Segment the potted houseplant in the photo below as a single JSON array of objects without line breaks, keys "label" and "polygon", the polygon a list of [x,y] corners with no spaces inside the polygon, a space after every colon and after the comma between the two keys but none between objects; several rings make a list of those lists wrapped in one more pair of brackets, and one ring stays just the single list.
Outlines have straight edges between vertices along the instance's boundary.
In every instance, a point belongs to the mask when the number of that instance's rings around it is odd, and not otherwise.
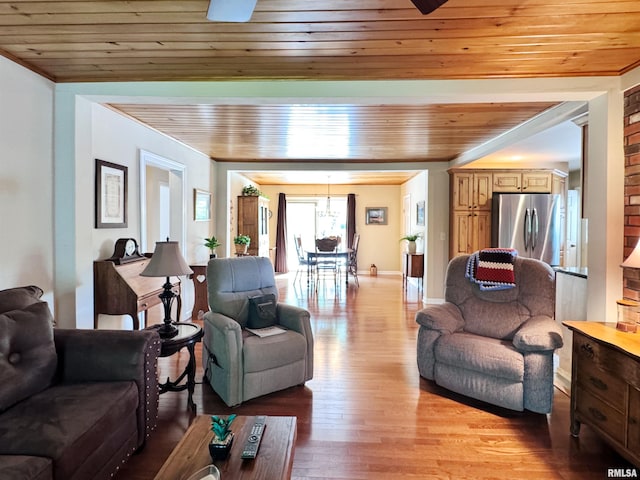
[{"label": "potted houseplant", "polygon": [[215,236],[211,236],[213,237],[203,239],[205,240],[204,244],[210,251],[210,258],[215,258],[216,254],[215,250],[219,245],[220,247],[220,242],[217,240]]},{"label": "potted houseplant", "polygon": [[234,238],[234,242],[237,254],[246,254],[248,248],[250,244],[250,237],[246,235],[239,235],[235,237]]},{"label": "potted houseplant", "polygon": [[245,196],[261,196],[262,194],[259,189],[252,185],[246,185],[242,190],[242,195]]},{"label": "potted houseplant", "polygon": [[407,242],[407,252],[412,254],[416,252],[416,241],[419,237],[420,239],[420,234],[410,234],[412,235],[407,235],[401,238],[400,241],[406,240]]},{"label": "potted houseplant", "polygon": [[228,455],[233,442],[234,435],[230,428],[237,414],[232,414],[225,419],[215,415],[211,416],[211,430],[213,433],[213,437],[209,445],[209,449],[212,460],[224,460]]}]

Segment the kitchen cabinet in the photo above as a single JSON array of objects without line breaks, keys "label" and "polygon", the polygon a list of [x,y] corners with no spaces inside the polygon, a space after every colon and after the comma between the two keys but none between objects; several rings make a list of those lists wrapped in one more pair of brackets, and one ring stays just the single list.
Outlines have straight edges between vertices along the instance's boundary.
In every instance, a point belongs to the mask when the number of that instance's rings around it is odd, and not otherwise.
[{"label": "kitchen cabinet", "polygon": [[553,189],[553,179],[554,175],[549,171],[525,171],[510,170],[506,171],[499,171],[493,172],[493,186],[492,191],[498,193],[552,193]]},{"label": "kitchen cabinet", "polygon": [[491,206],[492,174],[489,172],[480,172],[476,173],[472,172],[457,172],[452,175],[453,210],[490,210]]},{"label": "kitchen cabinet", "polygon": [[454,211],[452,215],[450,255],[452,257],[463,254],[475,252],[477,250],[490,247],[491,243],[491,211]]},{"label": "kitchen cabinet", "polygon": [[[564,208],[566,195],[565,182],[566,173],[555,170],[490,169],[450,169],[450,236],[449,255],[451,259],[458,255],[472,253],[477,250],[491,247],[492,198],[494,193],[558,193],[562,195],[561,208],[561,222],[565,217]],[[564,249],[561,247],[561,263]]]},{"label": "kitchen cabinet", "polygon": [[254,256],[269,257],[269,199],[261,196],[237,196],[238,205],[237,230],[238,235],[246,235],[250,237],[251,241],[247,253]]},{"label": "kitchen cabinet", "polygon": [[491,230],[490,226],[491,218],[492,173],[488,171],[458,171],[451,174],[451,202],[452,206],[450,220],[450,257],[472,252],[479,249],[489,247],[491,239]]},{"label": "kitchen cabinet", "polygon": [[[552,177],[552,184],[551,193],[562,194],[564,199],[567,195],[566,186],[566,177],[555,174]],[[565,203],[567,202],[563,202],[563,204]]]}]

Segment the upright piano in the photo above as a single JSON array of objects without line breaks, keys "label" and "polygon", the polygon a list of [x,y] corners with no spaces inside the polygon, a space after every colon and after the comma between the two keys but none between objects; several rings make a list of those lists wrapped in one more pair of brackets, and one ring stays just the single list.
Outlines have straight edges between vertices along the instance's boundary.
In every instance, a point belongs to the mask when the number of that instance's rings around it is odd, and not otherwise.
[{"label": "upright piano", "polygon": [[[162,292],[166,277],[145,277],[139,276],[151,258],[144,256],[138,259],[119,264],[111,259],[94,261],[94,328],[98,329],[98,319],[100,314],[119,315],[128,315],[132,317],[134,330],[141,329],[138,314],[144,312],[144,323],[147,327],[148,309],[161,303],[159,295]],[[181,308],[180,281],[172,282],[174,292],[177,294],[177,315],[176,320],[180,319]]]}]

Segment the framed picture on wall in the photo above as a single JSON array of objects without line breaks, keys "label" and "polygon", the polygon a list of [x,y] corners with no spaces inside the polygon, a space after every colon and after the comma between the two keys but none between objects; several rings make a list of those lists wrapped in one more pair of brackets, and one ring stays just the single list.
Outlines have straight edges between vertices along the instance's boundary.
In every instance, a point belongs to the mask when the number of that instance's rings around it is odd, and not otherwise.
[{"label": "framed picture on wall", "polygon": [[95,159],[95,228],[127,228],[127,179],[128,167],[101,160]]},{"label": "framed picture on wall", "polygon": [[365,212],[365,223],[368,225],[385,225],[388,223],[387,212],[387,207],[366,207]]},{"label": "framed picture on wall", "polygon": [[203,190],[194,189],[194,221],[209,221],[211,218],[211,193]]},{"label": "framed picture on wall", "polygon": [[418,203],[417,201],[416,214],[416,224],[419,226],[424,226],[425,224],[425,201],[419,201]]}]

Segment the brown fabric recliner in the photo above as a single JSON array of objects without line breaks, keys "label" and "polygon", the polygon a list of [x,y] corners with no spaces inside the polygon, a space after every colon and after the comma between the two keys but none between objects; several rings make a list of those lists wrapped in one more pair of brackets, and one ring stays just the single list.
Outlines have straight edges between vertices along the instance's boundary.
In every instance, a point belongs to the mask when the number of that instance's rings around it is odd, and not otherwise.
[{"label": "brown fabric recliner", "polygon": [[495,291],[482,291],[477,284],[465,277],[468,255],[463,255],[450,260],[445,281],[445,304],[430,305],[416,314],[416,321],[420,324],[417,343],[417,360],[420,375],[448,389],[486,402],[517,411],[527,410],[545,414],[551,411],[553,398],[553,352],[563,345],[562,332],[559,324],[554,320],[555,298],[555,273],[546,263],[533,259],[516,257],[513,264],[516,286],[510,289]]}]

